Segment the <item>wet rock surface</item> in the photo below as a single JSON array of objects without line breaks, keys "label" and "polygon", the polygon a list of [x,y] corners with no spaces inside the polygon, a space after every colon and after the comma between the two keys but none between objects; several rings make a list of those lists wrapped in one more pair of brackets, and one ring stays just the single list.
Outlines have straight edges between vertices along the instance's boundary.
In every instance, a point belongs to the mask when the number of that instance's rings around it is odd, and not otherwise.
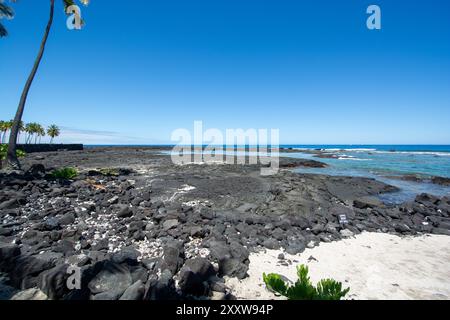
[{"label": "wet rock surface", "polygon": [[[25,173],[0,174],[0,298],[5,299],[61,299],[74,300],[193,299],[201,297],[231,299],[233,294],[223,284],[223,277],[246,278],[249,253],[256,250],[282,248],[289,254],[301,253],[305,248],[355,235],[363,231],[388,232],[403,235],[429,233],[450,235],[450,197],[439,198],[423,193],[414,200],[400,205],[387,205],[378,200],[377,195],[397,189],[372,179],[299,174],[284,169],[274,176],[261,176],[257,165],[173,165],[169,157],[148,148],[97,148],[80,151],[29,155],[24,161]],[[53,169],[67,166],[78,167],[80,174],[75,180],[52,179],[48,173]],[[345,215],[347,224],[341,224],[340,215]],[[68,272],[70,266],[78,273]],[[79,282],[73,282],[75,274]]]}]

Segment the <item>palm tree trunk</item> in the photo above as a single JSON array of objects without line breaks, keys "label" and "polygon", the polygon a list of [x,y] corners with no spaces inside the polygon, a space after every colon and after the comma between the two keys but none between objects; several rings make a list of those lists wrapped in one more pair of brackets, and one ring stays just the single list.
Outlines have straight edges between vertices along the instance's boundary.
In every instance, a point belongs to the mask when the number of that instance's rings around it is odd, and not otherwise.
[{"label": "palm tree trunk", "polygon": [[48,22],[41,44],[38,54],[31,72],[23,90],[14,121],[10,136],[9,141],[8,151],[5,165],[14,169],[20,169],[20,164],[17,157],[16,153],[17,145],[17,137],[28,94],[33,81],[36,74],[44,53],[45,47],[53,21],[54,11],[54,0],[50,0],[50,13]]}]

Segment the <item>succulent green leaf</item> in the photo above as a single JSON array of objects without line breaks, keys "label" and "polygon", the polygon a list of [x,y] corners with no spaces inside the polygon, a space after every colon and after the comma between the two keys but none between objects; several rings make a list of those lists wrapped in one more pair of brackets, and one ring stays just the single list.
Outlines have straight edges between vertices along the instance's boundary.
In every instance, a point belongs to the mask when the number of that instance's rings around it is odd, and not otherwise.
[{"label": "succulent green leaf", "polygon": [[286,295],[287,287],[285,283],[282,279],[280,275],[272,273],[267,275],[264,272],[263,276],[263,280],[268,288],[273,291],[280,294],[281,295]]}]

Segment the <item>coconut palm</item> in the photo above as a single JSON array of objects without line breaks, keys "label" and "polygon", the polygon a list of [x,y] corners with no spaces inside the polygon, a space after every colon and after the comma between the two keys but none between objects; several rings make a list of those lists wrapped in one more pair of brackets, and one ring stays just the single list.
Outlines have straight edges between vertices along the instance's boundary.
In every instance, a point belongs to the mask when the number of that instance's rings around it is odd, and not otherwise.
[{"label": "coconut palm", "polygon": [[46,135],[46,131],[40,124],[37,131],[38,140],[40,144],[41,142],[41,138],[45,136]]},{"label": "coconut palm", "polygon": [[60,135],[60,129],[55,125],[50,125],[47,130],[47,135],[51,138],[50,140],[50,144],[52,144],[54,138]]},{"label": "coconut palm", "polygon": [[[14,121],[9,140],[7,156],[5,162],[6,165],[13,169],[20,169],[21,166],[16,154],[17,148],[17,141],[20,123],[24,110],[30,88],[35,77],[44,53],[48,37],[52,26],[54,14],[55,0],[50,0],[49,17],[42,41],[37,56],[30,74],[25,84],[15,116]],[[63,0],[63,4],[66,9],[76,3],[72,0]],[[81,2],[85,5],[89,4],[89,0],[82,0]]]},{"label": "coconut palm", "polygon": [[40,130],[40,126],[42,128],[38,123],[28,123],[25,127],[25,131],[27,134],[25,141],[27,144],[32,142],[34,137],[35,142],[38,134]]},{"label": "coconut palm", "polygon": [[[13,18],[14,14],[14,12],[11,7],[5,4],[4,1],[5,0],[0,0],[0,19],[6,18],[9,19]],[[5,27],[0,23],[0,37],[4,37],[8,35],[8,33]]]},{"label": "coconut palm", "polygon": [[5,131],[5,121],[1,120],[0,121],[0,144],[2,144],[4,140],[3,138],[3,134]]},{"label": "coconut palm", "polygon": [[7,123],[9,122],[1,120],[3,121],[0,121],[0,139],[3,144],[5,142],[5,138],[7,130]]},{"label": "coconut palm", "polygon": [[20,121],[18,135],[18,141],[20,141],[20,135],[23,131],[24,133],[25,127],[24,122],[22,121]]},{"label": "coconut palm", "polygon": [[[11,131],[11,130],[13,126],[14,121],[12,120],[11,120],[6,123],[7,131]],[[6,135],[5,138],[6,140]]]},{"label": "coconut palm", "polygon": [[25,143],[28,144],[32,136],[33,132],[33,124],[31,123],[29,123],[25,125],[25,129],[24,131],[26,132]]},{"label": "coconut palm", "polygon": [[34,140],[34,144],[37,144],[38,140],[43,135],[45,135],[45,131],[43,127],[39,124],[38,123],[34,123],[33,128]]},{"label": "coconut palm", "polygon": [[6,137],[9,130],[11,130],[11,129],[13,125],[13,121],[12,120],[10,121],[2,121],[2,130],[1,128],[2,134],[1,141],[5,141],[6,143]]}]

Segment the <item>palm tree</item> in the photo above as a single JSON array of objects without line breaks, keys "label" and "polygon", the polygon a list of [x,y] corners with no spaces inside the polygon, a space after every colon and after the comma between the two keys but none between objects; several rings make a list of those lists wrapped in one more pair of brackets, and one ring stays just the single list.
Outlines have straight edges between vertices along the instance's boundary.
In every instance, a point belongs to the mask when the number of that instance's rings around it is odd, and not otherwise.
[{"label": "palm tree", "polygon": [[20,121],[18,135],[18,141],[20,141],[20,135],[23,131],[24,133],[25,127],[24,122],[22,121]]},{"label": "palm tree", "polygon": [[[7,156],[5,162],[5,166],[8,166],[13,169],[20,169],[21,167],[16,154],[17,148],[17,140],[19,129],[28,95],[30,89],[42,59],[49,34],[53,23],[55,0],[49,0],[50,2],[49,18],[47,24],[37,57],[34,63],[33,67],[24,87],[17,110],[14,120],[14,124],[12,128],[9,140]],[[64,7],[66,9],[72,5],[74,5],[74,0],[63,0]],[[82,4],[86,5],[90,2],[87,0],[82,0]]]},{"label": "palm tree", "polygon": [[33,124],[31,123],[29,123],[25,125],[25,131],[27,135],[26,134],[25,142],[27,145],[30,141],[31,137],[33,133]]},{"label": "palm tree", "polygon": [[[9,19],[13,18],[14,14],[14,12],[11,7],[5,4],[3,0],[0,0],[0,19],[5,18]],[[8,33],[5,27],[0,23],[0,37],[4,37],[8,35]]]},{"label": "palm tree", "polygon": [[13,124],[13,120],[9,120],[11,121],[3,121],[2,128],[2,137],[1,141],[6,141],[6,136],[8,131],[12,128]]},{"label": "palm tree", "polygon": [[27,135],[25,141],[25,143],[29,144],[30,143],[33,141],[33,137],[36,142],[38,135],[38,133],[42,130],[43,130],[42,126],[37,123],[33,123],[35,122],[26,124],[24,131],[28,134]]},{"label": "palm tree", "polygon": [[47,131],[47,135],[51,137],[50,144],[54,143],[53,142],[53,139],[58,136],[60,135],[60,130],[56,125],[52,125],[48,127]]},{"label": "palm tree", "polygon": [[41,143],[41,138],[45,136],[46,135],[46,131],[45,131],[44,127],[43,127],[40,125],[39,125],[37,133],[37,135],[39,138],[39,143]]},{"label": "palm tree", "polygon": [[34,132],[34,143],[37,144],[39,138],[43,135],[45,135],[45,131],[43,127],[39,124],[38,123],[34,123],[33,134]]},{"label": "palm tree", "polygon": [[5,130],[6,124],[6,122],[2,120],[0,120],[0,144],[3,144],[4,139],[3,138],[3,134],[5,133],[6,129]]}]

